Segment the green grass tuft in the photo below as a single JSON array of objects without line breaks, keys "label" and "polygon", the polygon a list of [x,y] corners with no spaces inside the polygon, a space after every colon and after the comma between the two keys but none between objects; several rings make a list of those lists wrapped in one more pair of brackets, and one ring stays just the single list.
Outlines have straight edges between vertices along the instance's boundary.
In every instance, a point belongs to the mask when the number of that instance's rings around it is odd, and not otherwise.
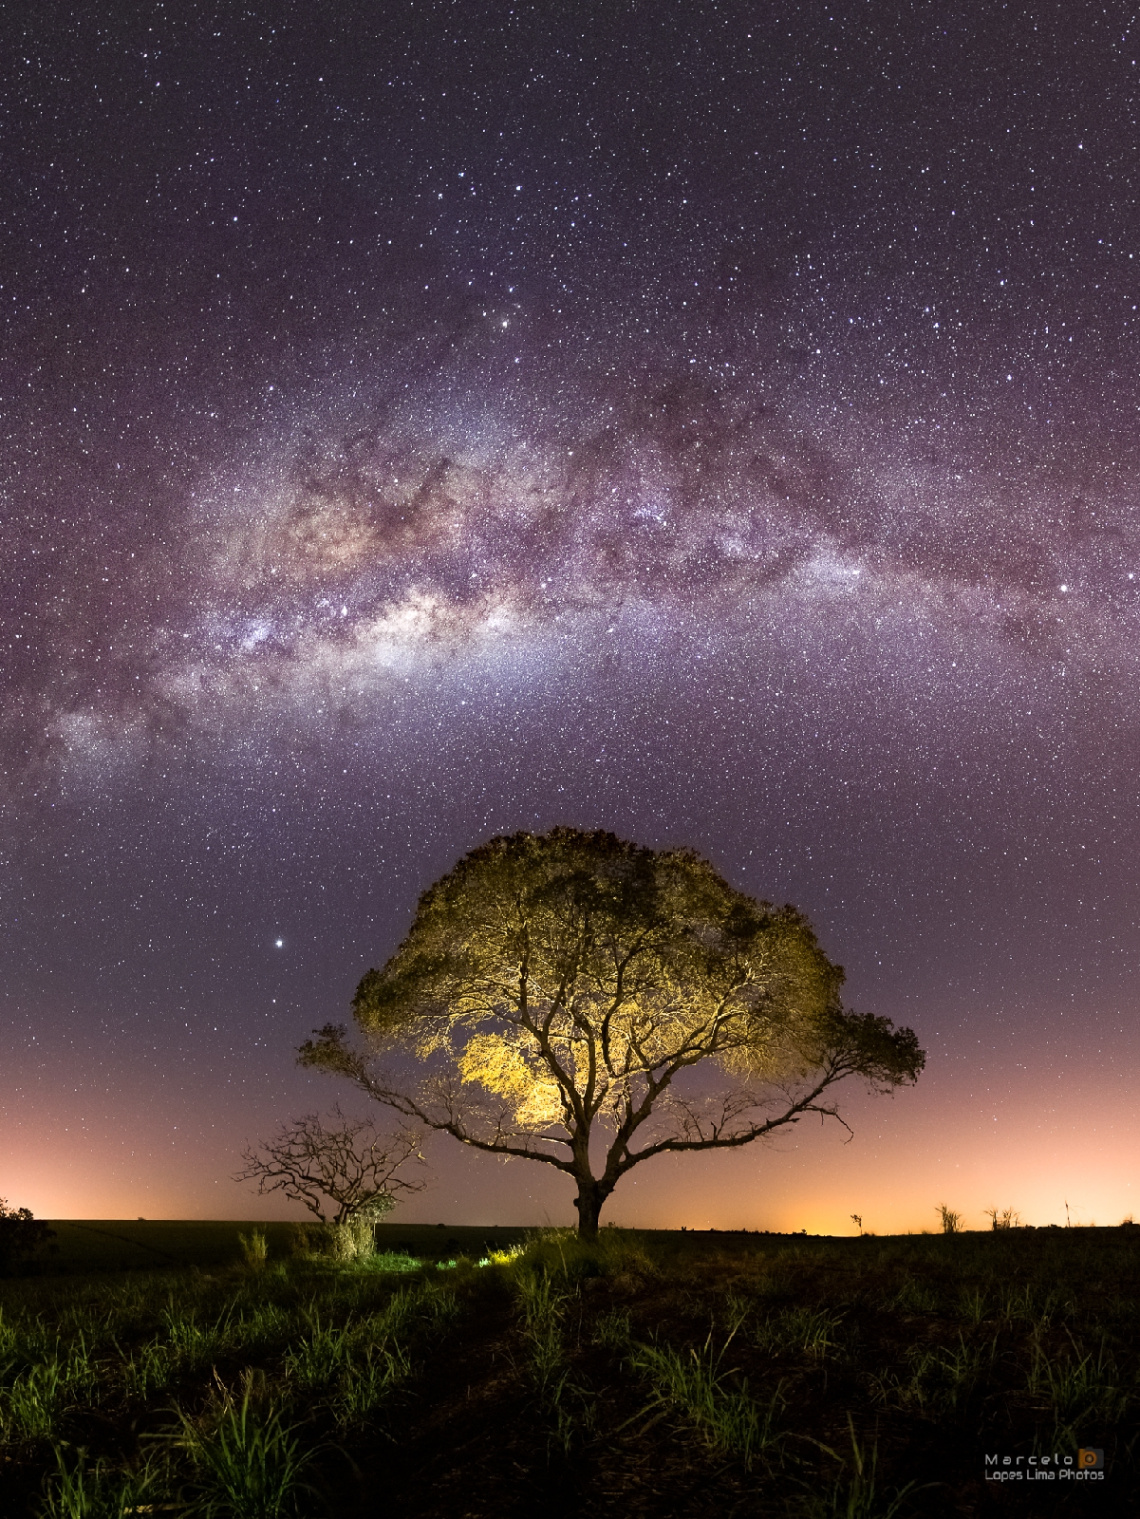
[{"label": "green grass tuft", "polygon": [[711,1335],[702,1348],[683,1351],[663,1343],[635,1344],[629,1359],[631,1366],[649,1380],[654,1391],[645,1411],[651,1413],[674,1409],[698,1430],[710,1446],[739,1458],[749,1471],[757,1457],[777,1452],[786,1437],[775,1421],[783,1402],[782,1386],[778,1386],[765,1407],[749,1396],[747,1381],[722,1365],[729,1341],[714,1351]]},{"label": "green grass tuft", "polygon": [[189,1456],[194,1472],[192,1484],[194,1511],[205,1519],[279,1519],[295,1513],[309,1489],[301,1476],[312,1457],[312,1452],[303,1452],[295,1436],[296,1426],[285,1426],[279,1408],[253,1402],[248,1386],[239,1404],[226,1394],[214,1416],[195,1421],[182,1412],[176,1442]]}]

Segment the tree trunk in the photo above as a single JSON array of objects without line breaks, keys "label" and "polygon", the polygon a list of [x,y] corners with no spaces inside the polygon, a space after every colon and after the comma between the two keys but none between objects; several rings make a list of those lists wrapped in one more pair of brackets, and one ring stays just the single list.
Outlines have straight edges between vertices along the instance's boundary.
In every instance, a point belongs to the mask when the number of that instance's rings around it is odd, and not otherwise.
[{"label": "tree trunk", "polygon": [[596,1241],[598,1234],[600,1212],[612,1189],[604,1186],[591,1176],[578,1178],[578,1195],[574,1204],[578,1212],[578,1233],[580,1238],[588,1242]]}]

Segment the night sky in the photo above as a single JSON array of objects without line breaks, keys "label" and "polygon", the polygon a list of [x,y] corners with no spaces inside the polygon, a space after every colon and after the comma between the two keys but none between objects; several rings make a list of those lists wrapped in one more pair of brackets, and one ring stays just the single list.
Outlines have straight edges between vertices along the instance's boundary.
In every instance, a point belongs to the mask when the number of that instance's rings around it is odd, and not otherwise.
[{"label": "night sky", "polygon": [[[913,1026],[930,1058],[917,1087],[846,1101],[855,1139],[813,1120],[770,1147],[647,1166],[619,1188],[606,1214],[618,1223],[843,1231],[935,1228],[940,1201],[980,1228],[985,1206],[1014,1207],[1030,1222],[1112,1223],[1138,1209],[1140,873],[1140,167],[1136,158],[1140,25],[1118,6],[723,2],[339,3],[11,6],[0,25],[0,770],[0,1193],[46,1217],[281,1217],[282,1205],[230,1180],[242,1146],[291,1116],[365,1101],[293,1062],[313,1026],[346,1019],[354,985],[403,938],[420,891],[492,834],[566,823],[702,852],[738,887],[803,909],[847,974],[850,1004]],[[456,1223],[570,1222],[571,1185],[543,1167],[476,1157],[441,1139],[430,1144],[432,1186],[395,1216]]]}]

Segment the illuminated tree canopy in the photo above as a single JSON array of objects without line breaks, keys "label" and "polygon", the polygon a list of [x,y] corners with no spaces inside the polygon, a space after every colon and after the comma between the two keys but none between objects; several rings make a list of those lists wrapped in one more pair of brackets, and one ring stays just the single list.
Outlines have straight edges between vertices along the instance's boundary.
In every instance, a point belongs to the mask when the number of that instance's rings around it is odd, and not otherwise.
[{"label": "illuminated tree canopy", "polygon": [[[350,1043],[347,1028],[328,1024],[300,1048],[300,1062],[341,1074],[394,1110],[483,1151],[553,1165],[575,1180],[580,1233],[594,1237],[602,1207],[624,1174],[655,1155],[741,1147],[813,1113],[839,1119],[830,1089],[852,1075],[882,1092],[916,1079],[926,1059],[913,1033],[881,1017],[847,1011],[839,998],[844,972],[826,958],[807,920],[793,907],[776,908],[733,889],[708,863],[689,850],[652,851],[605,833],[557,828],[547,834],[497,837],[469,854],[422,896],[408,937],[384,967],[363,977],[351,1005],[360,1042]],[[393,1057],[411,1054],[421,1063],[419,1079],[403,1083],[392,1074]],[[716,1096],[688,1077],[699,1066],[714,1068]]]}]

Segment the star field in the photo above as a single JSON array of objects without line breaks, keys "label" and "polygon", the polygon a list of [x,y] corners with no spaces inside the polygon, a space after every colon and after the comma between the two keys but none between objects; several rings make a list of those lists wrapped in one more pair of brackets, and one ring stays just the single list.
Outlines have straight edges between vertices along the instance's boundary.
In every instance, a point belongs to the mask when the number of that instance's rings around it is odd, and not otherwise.
[{"label": "star field", "polygon": [[[0,681],[2,861],[5,1191],[44,1213],[246,1214],[257,1205],[227,1179],[243,1142],[339,1094],[291,1064],[312,1025],[343,1016],[356,977],[398,943],[420,889],[490,833],[563,821],[701,850],[746,890],[802,906],[847,972],[854,1003],[912,1023],[932,1058],[917,1090],[858,1115],[856,1147],[818,1139],[640,1181],[628,1219],[835,1225],[870,1195],[885,1226],[929,1227],[935,1190],[974,1214],[996,1199],[1048,1222],[1066,1182],[1109,1222],[1136,1206],[1125,1162],[1135,1117],[1140,600],[1140,244],[1134,143],[1140,36],[1125,9],[886,7],[443,4],[100,7],[6,18],[0,241]],[[569,1205],[543,1181],[440,1151],[421,1215],[536,1218]]]}]

